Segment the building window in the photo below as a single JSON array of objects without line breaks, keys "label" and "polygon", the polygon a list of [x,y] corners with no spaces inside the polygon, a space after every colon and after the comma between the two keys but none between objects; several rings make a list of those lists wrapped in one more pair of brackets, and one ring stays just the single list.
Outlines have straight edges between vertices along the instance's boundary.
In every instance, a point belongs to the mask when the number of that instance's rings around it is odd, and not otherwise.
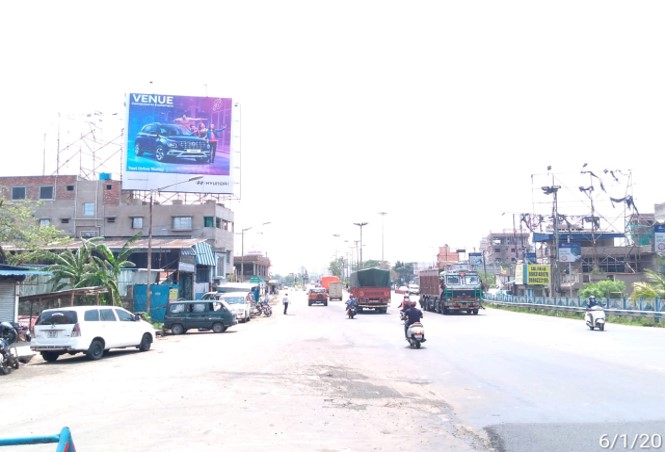
[{"label": "building window", "polygon": [[176,230],[192,230],[192,217],[190,216],[180,216],[178,217],[173,217],[173,229]]},{"label": "building window", "polygon": [[54,191],[53,186],[41,186],[40,189],[39,195],[39,199],[44,200],[52,200]]},{"label": "building window", "polygon": [[68,218],[61,218],[61,220],[60,220],[62,224],[68,224],[70,219]]},{"label": "building window", "polygon": [[24,200],[26,197],[26,188],[24,187],[12,187],[12,200]]},{"label": "building window", "polygon": [[196,269],[196,282],[199,283],[203,283],[210,282],[211,278],[210,277],[210,271],[212,267],[204,266],[197,266]]},{"label": "building window", "polygon": [[116,219],[115,217],[107,217],[107,223],[115,223]]},{"label": "building window", "polygon": [[66,187],[66,191],[74,191],[74,185],[67,185]]},{"label": "building window", "polygon": [[132,229],[142,229],[143,227],[143,217],[132,217]]},{"label": "building window", "polygon": [[50,226],[51,222],[50,223],[50,219],[39,219],[39,227],[45,227]]},{"label": "building window", "polygon": [[107,184],[106,186],[106,190],[108,191],[112,190],[113,186],[111,184]]},{"label": "building window", "polygon": [[223,220],[222,223],[222,229],[226,231],[230,230],[229,229],[229,222],[225,220]]},{"label": "building window", "polygon": [[221,218],[217,217],[215,219],[215,226],[217,229],[221,228]]},{"label": "building window", "polygon": [[205,216],[204,219],[204,227],[209,228],[213,227],[213,217],[207,216]]},{"label": "building window", "polygon": [[80,234],[81,238],[91,238],[96,236],[96,233],[93,231],[82,231]]},{"label": "building window", "polygon": [[95,205],[94,203],[87,202],[83,204],[83,211],[84,209],[83,215],[86,216],[92,216],[94,215]]}]

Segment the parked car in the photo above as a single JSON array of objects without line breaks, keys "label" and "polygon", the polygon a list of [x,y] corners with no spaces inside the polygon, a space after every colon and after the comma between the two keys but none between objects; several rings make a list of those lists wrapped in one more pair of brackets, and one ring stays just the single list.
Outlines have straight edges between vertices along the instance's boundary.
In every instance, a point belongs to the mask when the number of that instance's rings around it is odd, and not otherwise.
[{"label": "parked car", "polygon": [[135,155],[142,156],[146,153],[151,153],[157,161],[164,162],[170,159],[187,158],[195,159],[198,162],[210,162],[210,146],[206,139],[195,135],[184,126],[176,124],[149,123],[143,126],[135,138],[134,147]]},{"label": "parked car", "polygon": [[253,296],[251,292],[245,292],[237,291],[235,292],[226,292],[222,293],[218,292],[209,292],[204,294],[201,299],[204,300],[225,300],[229,305],[231,310],[234,314],[239,322],[244,323],[251,320],[251,313]]},{"label": "parked car", "polygon": [[312,304],[319,303],[323,304],[324,306],[328,306],[328,293],[326,289],[322,287],[318,288],[313,288],[309,289],[308,294],[308,306],[312,306]]},{"label": "parked car", "polygon": [[395,291],[395,293],[400,294],[404,294],[408,293],[408,287],[406,286],[399,286]]},{"label": "parked car", "polygon": [[59,356],[66,353],[72,355],[79,353],[85,353],[89,359],[96,360],[102,358],[104,352],[114,348],[136,347],[140,351],[144,352],[150,349],[155,336],[155,331],[153,326],[141,318],[139,314],[133,314],[125,309],[120,307],[97,305],[45,309],[40,315],[33,328],[32,339],[30,345],[31,350],[41,353],[42,357],[48,362],[55,362]]},{"label": "parked car", "polygon": [[229,304],[223,300],[191,300],[187,301],[178,301],[170,302],[167,306],[163,326],[165,330],[169,330],[174,334],[184,334],[190,329],[207,330],[211,330],[216,333],[220,333],[226,331],[228,327],[236,325],[238,321]]}]

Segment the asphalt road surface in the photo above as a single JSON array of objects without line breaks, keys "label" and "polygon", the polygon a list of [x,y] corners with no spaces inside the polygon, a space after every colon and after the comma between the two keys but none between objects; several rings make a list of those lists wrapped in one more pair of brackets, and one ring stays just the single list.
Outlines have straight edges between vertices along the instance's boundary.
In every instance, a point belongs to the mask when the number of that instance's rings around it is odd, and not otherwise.
[{"label": "asphalt road surface", "polygon": [[[8,376],[0,377],[0,398],[3,407],[11,407],[0,425],[0,438],[52,434],[69,425],[78,451],[227,451],[543,451],[629,450],[633,443],[657,447],[658,435],[665,436],[665,331],[608,324],[605,332],[591,332],[579,321],[487,309],[474,316],[425,313],[424,323],[428,340],[420,350],[408,348],[396,307],[402,296],[396,295],[388,314],[361,314],[351,321],[344,316],[343,302],[307,307],[304,291],[290,293],[293,302],[286,317],[276,305],[273,316],[234,326],[225,333],[195,332],[158,339],[150,352],[113,351],[99,361],[89,361],[82,355],[61,358],[55,363],[45,363],[39,356]],[[20,447],[19,451],[53,450],[55,445]]]}]

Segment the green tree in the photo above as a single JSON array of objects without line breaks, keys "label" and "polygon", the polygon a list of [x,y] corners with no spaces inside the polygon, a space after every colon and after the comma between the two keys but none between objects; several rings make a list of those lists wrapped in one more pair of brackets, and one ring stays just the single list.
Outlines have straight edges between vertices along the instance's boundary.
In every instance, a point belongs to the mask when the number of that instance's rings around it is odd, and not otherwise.
[{"label": "green tree", "polygon": [[343,257],[340,257],[335,260],[331,261],[328,268],[331,274],[332,275],[337,276],[341,279],[343,275],[345,266],[345,261]]},{"label": "green tree", "polygon": [[[51,253],[53,263],[48,268],[52,275],[49,281],[52,285],[52,291],[58,291],[67,288],[78,288],[99,285],[100,278],[97,272],[97,267],[92,259],[92,250],[94,247],[90,240],[83,240],[81,246],[75,251],[69,250],[59,253]],[[70,304],[73,305],[75,300],[74,293],[72,293]]]},{"label": "green tree", "polygon": [[[40,226],[34,215],[35,210],[39,203],[27,200],[16,202],[3,198],[0,193],[0,263],[6,263],[17,265],[29,262],[38,262],[45,246],[69,240],[56,228],[52,226]],[[5,248],[12,248],[21,252],[6,253]]]},{"label": "green tree", "polygon": [[398,276],[399,282],[403,283],[407,283],[407,282],[412,280],[414,276],[414,270],[413,263],[407,263],[399,261],[396,261],[395,266],[394,264],[393,270]]},{"label": "green tree", "polygon": [[121,306],[122,304],[119,287],[119,279],[123,268],[132,267],[136,265],[127,259],[135,252],[129,246],[143,234],[139,233],[129,239],[122,247],[117,256],[115,256],[108,246],[102,243],[95,245],[93,252],[93,259],[96,264],[96,273],[100,280],[101,284],[107,288],[111,304]]},{"label": "green tree", "polygon": [[600,300],[606,298],[620,298],[625,290],[625,283],[622,281],[604,280],[589,284],[579,291],[579,296],[584,299],[592,295],[593,295]]},{"label": "green tree", "polygon": [[638,282],[634,283],[634,290],[631,295],[631,299],[635,300],[639,298],[665,298],[665,274],[646,268],[645,273],[646,282]]}]

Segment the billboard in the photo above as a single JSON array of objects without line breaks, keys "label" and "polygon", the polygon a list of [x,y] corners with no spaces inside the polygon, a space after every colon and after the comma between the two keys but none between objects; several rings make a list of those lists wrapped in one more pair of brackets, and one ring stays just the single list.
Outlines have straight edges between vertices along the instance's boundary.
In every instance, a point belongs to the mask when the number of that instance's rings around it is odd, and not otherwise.
[{"label": "billboard", "polygon": [[579,261],[582,257],[581,248],[580,244],[576,243],[560,243],[559,246],[559,262],[567,263],[571,263]]},{"label": "billboard", "polygon": [[548,286],[550,283],[550,264],[541,264],[537,265],[529,264],[527,267],[527,285],[537,285]]},{"label": "billboard", "polygon": [[233,194],[232,157],[239,143],[239,105],[230,98],[200,97],[139,93],[130,93],[126,101],[127,111],[127,125],[125,129],[126,159],[122,188],[132,190],[151,190],[225,194]]},{"label": "billboard", "polygon": [[654,227],[654,250],[657,254],[661,256],[665,256],[665,224],[660,224],[656,223],[653,227]]}]

